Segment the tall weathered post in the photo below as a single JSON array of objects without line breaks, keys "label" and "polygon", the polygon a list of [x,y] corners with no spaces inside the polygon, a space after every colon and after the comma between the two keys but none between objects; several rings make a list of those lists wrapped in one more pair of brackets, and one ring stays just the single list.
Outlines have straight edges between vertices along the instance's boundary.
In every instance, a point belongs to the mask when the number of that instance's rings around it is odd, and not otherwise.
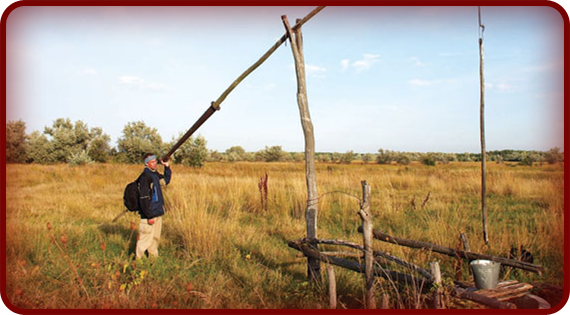
[{"label": "tall weathered post", "polygon": [[480,68],[480,126],[481,148],[481,176],[482,184],[481,188],[482,208],[483,237],[485,244],[488,244],[486,197],[486,175],[485,171],[486,163],[486,156],[485,133],[484,110],[485,83],[484,82],[484,58],[483,33],[485,28],[481,21],[481,8],[478,6],[479,35]]},{"label": "tall weathered post", "polygon": [[[307,238],[312,239],[317,238],[317,227],[318,199],[315,164],[315,144],[313,126],[309,112],[305,76],[305,68],[303,52],[303,41],[300,27],[294,30],[291,29],[286,15],[282,15],[282,19],[288,35],[295,62],[295,66],[297,79],[297,100],[300,113],[305,142],[305,165],[307,192],[306,224]],[[320,282],[321,278],[320,273],[320,262],[316,259],[308,258],[308,278],[314,281]],[[300,24],[298,19],[297,24]]]},{"label": "tall weathered post", "polygon": [[359,212],[362,221],[364,254],[366,286],[365,307],[368,309],[376,309],[376,301],[374,295],[374,259],[372,246],[373,236],[373,230],[372,217],[370,209],[370,201],[371,189],[365,180],[361,182],[362,188],[363,196]]}]

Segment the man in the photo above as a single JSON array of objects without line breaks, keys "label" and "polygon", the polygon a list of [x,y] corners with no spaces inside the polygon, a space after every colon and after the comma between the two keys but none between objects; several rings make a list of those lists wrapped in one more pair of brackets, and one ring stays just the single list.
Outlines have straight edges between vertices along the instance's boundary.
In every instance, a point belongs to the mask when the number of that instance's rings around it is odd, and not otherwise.
[{"label": "man", "polygon": [[164,179],[167,186],[171,179],[171,170],[168,162],[160,161],[164,166],[164,176],[157,171],[157,159],[155,155],[149,153],[145,155],[144,159],[145,169],[139,178],[140,196],[140,212],[141,220],[139,226],[139,235],[136,247],[136,258],[138,259],[145,256],[145,250],[153,258],[158,257],[158,246],[161,234],[162,224],[162,217],[165,213],[164,208],[164,200],[160,184],[160,179]]}]

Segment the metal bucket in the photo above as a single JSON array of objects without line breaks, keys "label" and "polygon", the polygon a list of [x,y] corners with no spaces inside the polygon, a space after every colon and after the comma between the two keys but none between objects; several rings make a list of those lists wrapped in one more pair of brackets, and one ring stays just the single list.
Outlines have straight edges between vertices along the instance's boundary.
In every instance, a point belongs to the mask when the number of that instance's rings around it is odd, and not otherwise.
[{"label": "metal bucket", "polygon": [[488,260],[475,260],[470,263],[470,265],[473,271],[475,283],[476,287],[480,289],[494,289],[497,287],[500,269],[500,263]]}]

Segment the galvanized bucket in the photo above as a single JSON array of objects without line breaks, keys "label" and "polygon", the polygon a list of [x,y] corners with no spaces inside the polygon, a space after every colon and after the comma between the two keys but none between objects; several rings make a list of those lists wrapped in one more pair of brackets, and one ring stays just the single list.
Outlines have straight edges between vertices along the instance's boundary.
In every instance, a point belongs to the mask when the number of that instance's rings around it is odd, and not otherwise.
[{"label": "galvanized bucket", "polygon": [[500,263],[488,260],[475,260],[470,263],[470,265],[473,271],[475,282],[476,287],[480,289],[494,289],[497,287],[500,269]]}]

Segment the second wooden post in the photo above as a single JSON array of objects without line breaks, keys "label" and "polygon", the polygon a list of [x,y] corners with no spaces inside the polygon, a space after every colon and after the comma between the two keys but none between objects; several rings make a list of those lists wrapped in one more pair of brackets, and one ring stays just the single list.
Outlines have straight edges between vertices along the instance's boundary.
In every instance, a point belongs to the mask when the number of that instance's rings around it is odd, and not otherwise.
[{"label": "second wooden post", "polygon": [[369,309],[376,309],[376,301],[374,295],[374,261],[372,245],[373,237],[373,229],[372,218],[370,208],[370,198],[371,190],[366,181],[361,181],[362,186],[363,196],[359,213],[362,220],[363,232],[363,238],[365,266],[366,288],[365,307]]}]

